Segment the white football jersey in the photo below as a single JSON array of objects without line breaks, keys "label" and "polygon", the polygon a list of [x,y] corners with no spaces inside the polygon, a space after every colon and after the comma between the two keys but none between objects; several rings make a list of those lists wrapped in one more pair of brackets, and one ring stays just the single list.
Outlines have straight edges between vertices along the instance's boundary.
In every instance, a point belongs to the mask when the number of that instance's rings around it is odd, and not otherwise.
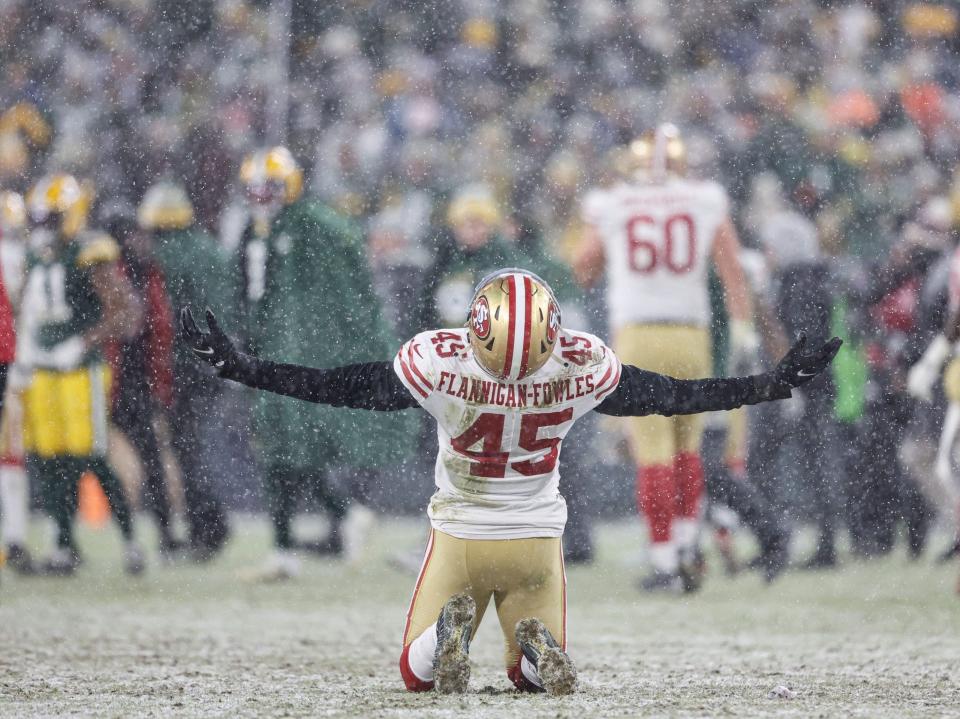
[{"label": "white football jersey", "polygon": [[13,303],[18,305],[26,274],[26,250],[24,242],[17,240],[5,238],[0,238],[0,269],[8,296]]},{"label": "white football jersey", "polygon": [[619,382],[622,366],[613,352],[600,340],[590,334],[560,330],[553,355],[541,369],[518,382],[501,382],[491,377],[475,360],[464,328],[422,332],[402,346],[394,361],[394,370],[412,395],[437,420],[439,448],[435,472],[436,491],[427,510],[433,527],[452,536],[469,539],[503,539],[562,536],[566,518],[566,504],[559,492],[558,457],[562,440],[575,422],[609,396]]},{"label": "white football jersey", "polygon": [[609,189],[593,190],[583,200],[583,219],[597,228],[605,249],[608,289],[608,304],[613,330],[625,325],[661,323],[707,326],[710,321],[710,305],[708,291],[708,269],[716,233],[728,214],[728,198],[723,188],[715,182],[673,178],[663,183],[646,185],[621,183]]}]

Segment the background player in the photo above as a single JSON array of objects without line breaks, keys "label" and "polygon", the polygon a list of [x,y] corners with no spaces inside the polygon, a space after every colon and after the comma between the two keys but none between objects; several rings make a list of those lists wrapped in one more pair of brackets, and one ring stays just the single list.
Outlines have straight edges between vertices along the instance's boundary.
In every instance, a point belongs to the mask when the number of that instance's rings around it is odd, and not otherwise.
[{"label": "background player", "polygon": [[0,296],[0,383],[6,383],[5,390],[0,388],[0,487],[0,536],[6,556],[6,564],[16,571],[27,574],[33,573],[33,564],[26,545],[30,496],[24,461],[22,422],[23,413],[21,395],[24,373],[16,370],[14,320],[19,308],[25,272],[25,236],[26,214],[23,198],[15,191],[0,192],[0,279],[4,292]]},{"label": "background player", "polygon": [[181,311],[182,332],[198,357],[212,364],[223,377],[288,396],[336,406],[381,410],[423,407],[437,420],[439,449],[436,465],[436,491],[427,510],[433,528],[407,617],[399,668],[409,691],[464,692],[469,676],[468,646],[490,600],[494,600],[505,638],[507,674],[519,689],[562,694],[575,689],[576,673],[565,650],[565,581],[560,540],[566,519],[566,505],[558,490],[558,461],[561,443],[575,421],[593,409],[610,415],[684,414],[731,408],[790,396],[791,390],[825,370],[841,344],[835,338],[813,353],[803,354],[803,337],[771,373],[736,379],[678,380],[625,365],[595,336],[563,329],[559,307],[547,283],[531,273],[508,268],[482,279],[471,301],[467,327],[422,332],[402,346],[392,362],[357,364],[325,371],[274,363],[238,353],[207,310],[208,333],[200,333],[188,309]]},{"label": "background player", "polygon": [[118,270],[119,247],[107,234],[86,228],[86,216],[92,193],[71,175],[55,174],[40,179],[27,195],[26,204],[32,230],[19,331],[26,335],[18,361],[31,370],[30,384],[24,395],[24,428],[28,474],[39,481],[58,529],[57,546],[45,566],[50,573],[71,574],[81,560],[73,537],[73,516],[76,509],[78,480],[86,470],[94,473],[104,489],[123,536],[125,569],[133,574],[143,571],[143,552],[134,540],[132,512],[118,479],[106,461],[110,373],[103,356],[106,343],[130,337],[142,318],[128,281]]},{"label": "background player", "polygon": [[[586,234],[575,268],[580,283],[588,286],[598,282],[606,269],[608,306],[615,349],[623,361],[645,369],[685,379],[712,375],[708,282],[711,261],[723,286],[731,322],[732,368],[746,355],[755,355],[759,343],[753,327],[750,295],[738,257],[739,243],[731,218],[726,192],[717,183],[686,178],[686,151],[675,126],[664,124],[630,145],[628,166],[634,168],[633,177],[606,190],[594,190],[585,197],[583,207]],[[652,544],[649,556],[654,572],[640,583],[644,589],[697,589],[700,579],[697,545],[705,473],[700,456],[701,416],[631,418],[629,422],[629,445],[637,466],[637,505],[648,519]]]},{"label": "background player", "polygon": [[[379,302],[372,290],[360,229],[331,208],[302,195],[302,171],[286,147],[274,147],[251,153],[243,162],[240,173],[252,217],[241,243],[236,263],[244,284],[238,293],[248,343],[257,350],[281,353],[303,361],[337,364],[364,359],[362,352],[386,353],[395,341],[383,318]],[[334,468],[370,469],[371,465],[399,461],[407,451],[411,427],[405,418],[338,417],[336,422],[325,407],[306,412],[281,398],[263,394],[254,405],[256,437],[262,463],[274,533],[275,551],[259,575],[266,580],[288,579],[300,571],[291,527],[300,494],[308,487],[329,515],[330,531],[324,540],[300,545],[321,554],[356,558],[374,514],[337,486],[331,475]],[[377,455],[366,450],[369,436],[380,437]],[[365,346],[351,341],[358,336],[366,338]]]}]

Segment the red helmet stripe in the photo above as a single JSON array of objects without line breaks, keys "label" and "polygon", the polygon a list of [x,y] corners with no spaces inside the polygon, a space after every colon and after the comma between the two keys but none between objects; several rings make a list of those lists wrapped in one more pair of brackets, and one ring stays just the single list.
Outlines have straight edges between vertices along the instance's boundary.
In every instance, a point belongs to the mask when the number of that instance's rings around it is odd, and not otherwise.
[{"label": "red helmet stripe", "polygon": [[506,377],[510,376],[512,366],[514,357],[514,350],[516,327],[516,297],[517,291],[515,278],[517,276],[512,274],[507,277],[508,287],[508,324],[507,343],[504,362],[504,366],[501,374]]},{"label": "red helmet stripe", "polygon": [[532,282],[530,276],[523,276],[524,288],[524,306],[525,310],[524,315],[523,343],[519,373],[517,379],[524,377],[527,372],[529,361],[531,328],[532,324],[531,320],[532,308]]}]

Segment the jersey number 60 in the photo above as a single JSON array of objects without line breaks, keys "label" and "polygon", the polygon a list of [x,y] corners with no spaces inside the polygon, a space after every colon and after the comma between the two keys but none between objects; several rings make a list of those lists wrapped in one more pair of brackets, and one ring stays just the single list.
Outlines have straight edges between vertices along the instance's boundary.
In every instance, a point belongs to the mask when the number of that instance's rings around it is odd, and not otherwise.
[{"label": "jersey number 60", "polygon": [[673,273],[681,274],[692,270],[696,260],[696,243],[694,223],[692,217],[686,213],[669,216],[661,226],[654,218],[647,215],[632,216],[626,223],[626,232],[628,244],[628,264],[632,271],[645,274],[653,272],[658,266],[663,266]]}]

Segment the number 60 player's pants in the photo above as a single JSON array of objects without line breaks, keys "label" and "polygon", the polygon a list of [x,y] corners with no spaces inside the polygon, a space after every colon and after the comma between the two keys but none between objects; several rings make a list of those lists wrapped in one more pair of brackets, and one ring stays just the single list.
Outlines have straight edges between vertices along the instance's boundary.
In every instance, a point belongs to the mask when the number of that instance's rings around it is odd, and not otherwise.
[{"label": "number 60 player's pants", "polygon": [[566,591],[561,542],[561,538],[538,538],[499,540],[460,539],[433,529],[408,612],[403,641],[404,650],[400,662],[401,673],[409,691],[424,691],[433,688],[432,680],[419,677],[411,670],[408,660],[409,646],[425,631],[432,631],[444,604],[455,594],[467,593],[475,600],[477,611],[473,633],[474,637],[491,598],[494,602],[506,643],[505,664],[509,678],[521,689],[531,689],[520,669],[521,650],[515,639],[515,627],[519,620],[532,617],[540,619],[563,648],[566,644]]}]

